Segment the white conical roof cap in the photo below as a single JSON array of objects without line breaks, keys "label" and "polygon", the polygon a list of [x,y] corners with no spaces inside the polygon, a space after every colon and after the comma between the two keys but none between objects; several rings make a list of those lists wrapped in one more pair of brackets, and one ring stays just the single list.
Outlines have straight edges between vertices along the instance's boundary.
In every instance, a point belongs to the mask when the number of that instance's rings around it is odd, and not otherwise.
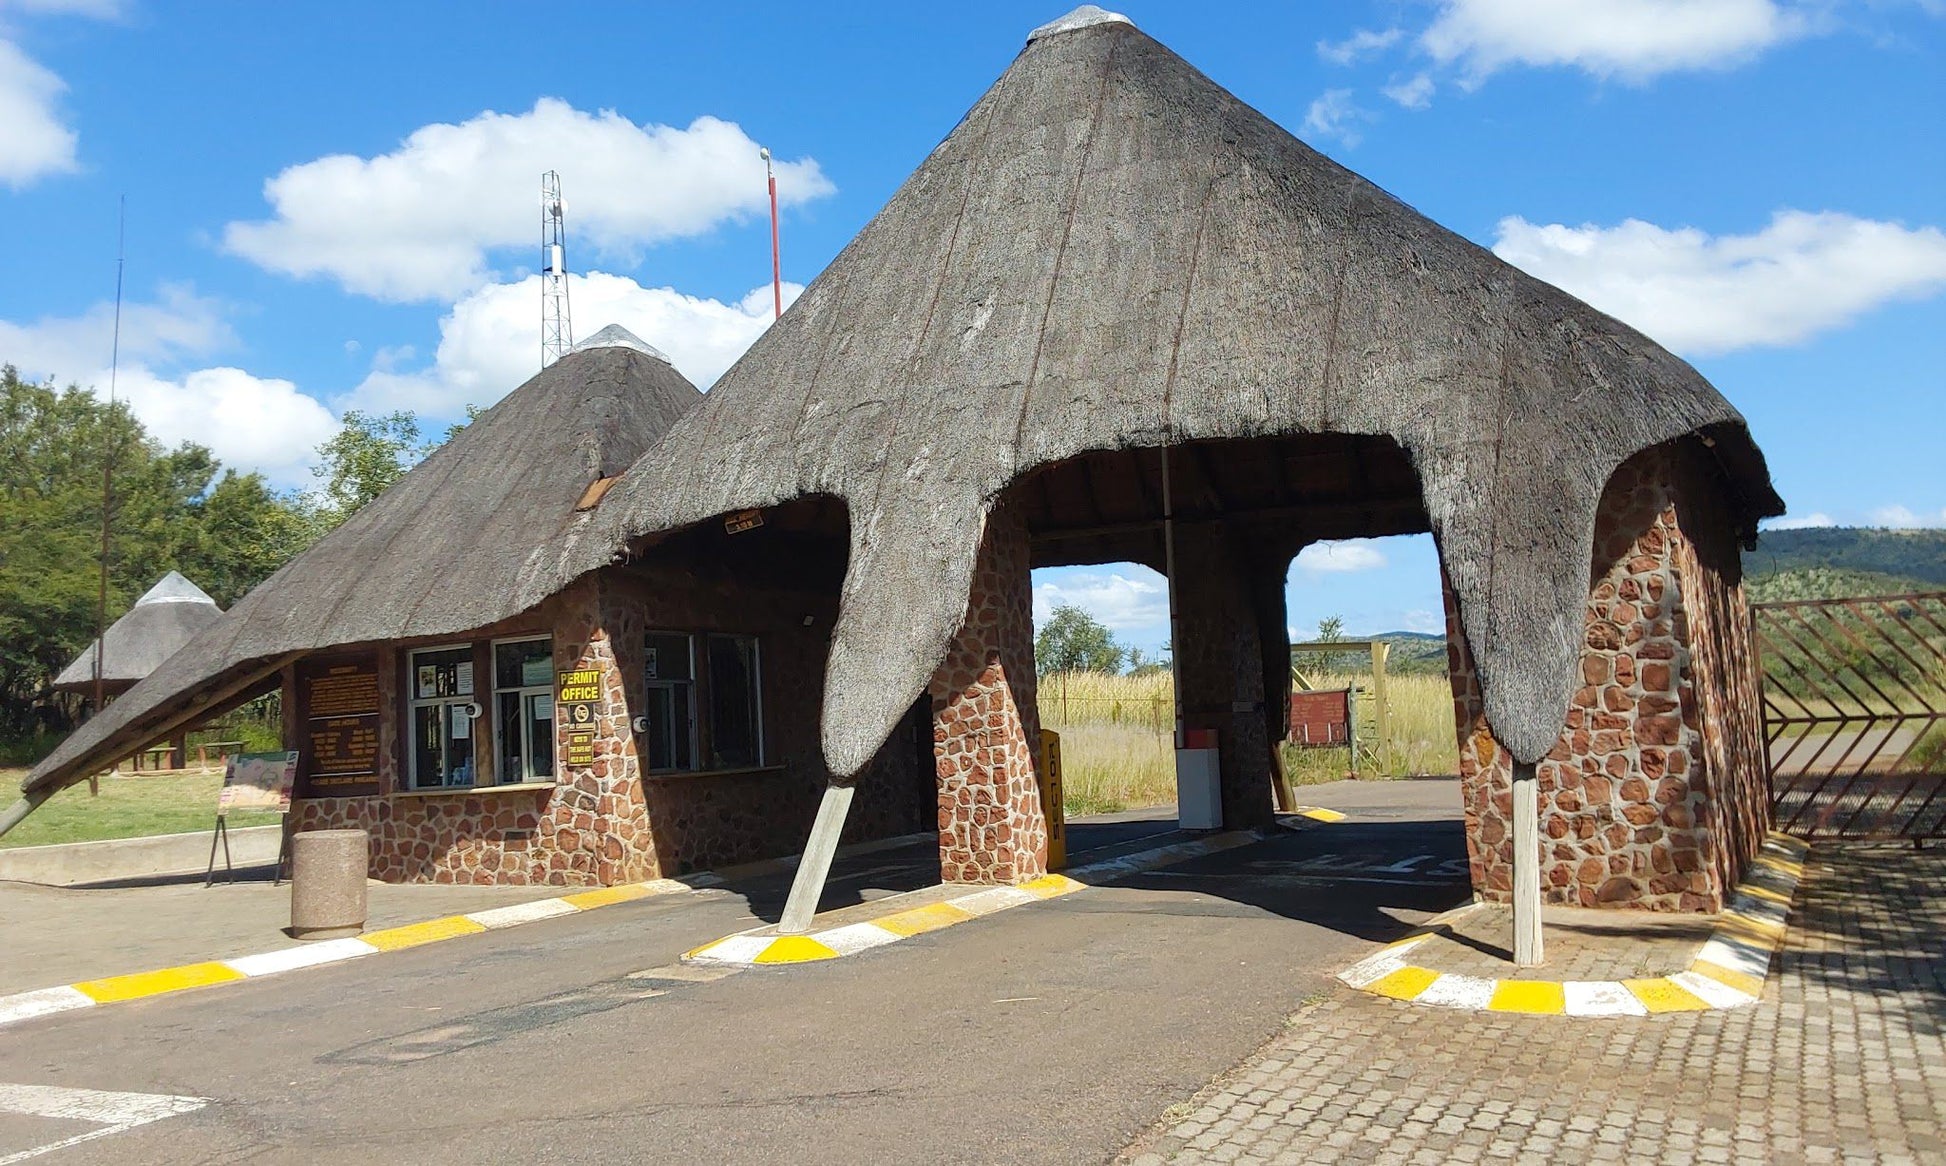
[{"label": "white conical roof cap", "polygon": [[1056,20],[1037,27],[1029,35],[1028,42],[1105,23],[1120,23],[1133,25],[1132,21],[1122,13],[1111,12],[1091,4],[1083,4]]},{"label": "white conical roof cap", "polygon": [[196,585],[178,572],[171,570],[136,602],[135,607],[157,603],[199,603],[215,606],[213,599]]},{"label": "white conical roof cap", "polygon": [[674,365],[668,355],[637,337],[619,324],[611,324],[573,345],[569,352],[579,352],[595,348],[618,347],[636,350],[668,364]]}]

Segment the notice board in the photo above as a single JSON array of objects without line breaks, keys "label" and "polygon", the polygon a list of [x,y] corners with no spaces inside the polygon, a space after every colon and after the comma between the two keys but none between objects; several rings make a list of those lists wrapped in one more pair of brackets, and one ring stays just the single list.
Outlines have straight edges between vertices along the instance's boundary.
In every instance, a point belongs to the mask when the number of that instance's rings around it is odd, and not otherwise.
[{"label": "notice board", "polygon": [[297,698],[301,755],[296,793],[301,798],[372,796],[378,793],[380,702],[377,663],[373,655],[301,662],[297,670]]}]

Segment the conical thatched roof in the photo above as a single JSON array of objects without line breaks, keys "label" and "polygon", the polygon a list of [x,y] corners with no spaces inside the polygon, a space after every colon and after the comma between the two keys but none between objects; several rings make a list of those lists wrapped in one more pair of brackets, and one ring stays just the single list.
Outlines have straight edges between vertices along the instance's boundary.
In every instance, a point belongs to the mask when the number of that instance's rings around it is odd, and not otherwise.
[{"label": "conical thatched roof", "polygon": [[515,582],[541,548],[569,547],[589,517],[573,508],[593,481],[619,474],[702,398],[692,383],[624,332],[619,342],[572,352],[504,398],[339,528],[274,574],[132,690],[76,732],[31,773],[24,787],[73,780],[147,740],[236,679],[289,655],[344,644],[459,633],[515,615],[530,606],[516,594]]},{"label": "conical thatched roof", "polygon": [[825,493],[848,505],[852,548],[828,670],[823,730],[827,760],[841,774],[858,770],[934,673],[962,616],[985,517],[999,494],[1024,474],[1082,453],[1196,440],[1330,433],[1391,436],[1411,457],[1479,665],[1488,716],[1506,746],[1531,761],[1554,745],[1574,682],[1598,497],[1616,465],[1643,448],[1707,429],[1735,480],[1732,509],[1746,533],[1781,508],[1737,412],[1690,366],[1631,328],[1503,262],[1308,147],[1124,20],[1086,11],[1044,29],[886,206],[662,444],[618,483],[598,512],[605,537],[585,537],[528,573],[529,602],[637,539],[735,511]]},{"label": "conical thatched roof", "polygon": [[117,689],[140,681],[223,613],[210,596],[178,572],[171,570],[53,680],[52,689],[89,692],[95,683],[96,656],[103,646],[101,682]]}]

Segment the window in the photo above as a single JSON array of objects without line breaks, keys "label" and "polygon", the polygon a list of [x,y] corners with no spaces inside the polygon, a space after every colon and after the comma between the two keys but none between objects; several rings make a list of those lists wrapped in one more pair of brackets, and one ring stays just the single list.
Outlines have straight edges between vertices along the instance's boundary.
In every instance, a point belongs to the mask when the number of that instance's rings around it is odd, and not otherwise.
[{"label": "window", "polygon": [[498,754],[495,774],[498,784],[553,780],[555,774],[553,661],[551,639],[541,638],[494,644],[494,679]]},{"label": "window", "polygon": [[473,715],[474,676],[473,651],[470,646],[415,651],[410,654],[411,738],[409,788],[471,787],[475,782]]},{"label": "window", "polygon": [[759,644],[755,636],[651,631],[645,638],[646,754],[650,771],[682,771],[751,768],[764,764]]},{"label": "window", "polygon": [[754,636],[712,634],[707,637],[709,702],[709,732],[711,768],[741,768],[762,765],[761,701],[758,644]]},{"label": "window", "polygon": [[648,769],[653,770],[695,770],[697,726],[693,637],[687,634],[650,632],[645,640],[645,662]]}]

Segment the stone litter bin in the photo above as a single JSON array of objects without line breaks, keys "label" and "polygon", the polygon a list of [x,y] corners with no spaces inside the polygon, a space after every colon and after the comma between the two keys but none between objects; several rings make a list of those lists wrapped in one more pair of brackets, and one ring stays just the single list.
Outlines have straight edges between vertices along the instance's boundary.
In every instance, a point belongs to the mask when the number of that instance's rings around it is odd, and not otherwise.
[{"label": "stone litter bin", "polygon": [[354,936],[363,930],[367,915],[368,832],[361,829],[329,829],[298,832],[293,836],[291,854],[291,936],[302,941]]}]

